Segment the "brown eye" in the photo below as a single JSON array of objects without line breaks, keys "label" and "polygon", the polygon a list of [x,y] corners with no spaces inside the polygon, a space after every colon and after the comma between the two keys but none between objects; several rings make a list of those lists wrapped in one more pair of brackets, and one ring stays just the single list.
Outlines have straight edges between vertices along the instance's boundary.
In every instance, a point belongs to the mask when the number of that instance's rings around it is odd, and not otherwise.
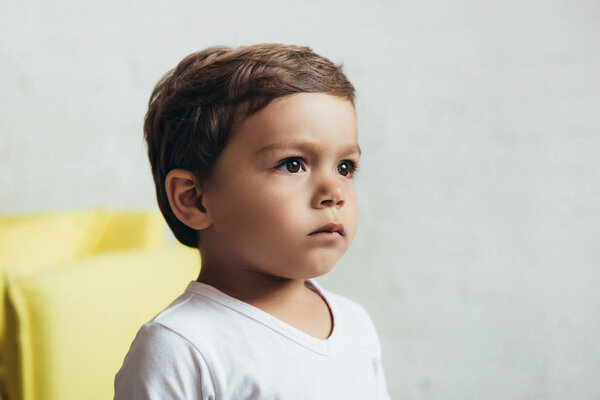
[{"label": "brown eye", "polygon": [[300,162],[296,159],[291,159],[286,161],[286,166],[288,170],[288,172],[290,172],[294,173],[299,171],[300,166]]},{"label": "brown eye", "polygon": [[279,163],[275,169],[280,170],[281,171],[284,166],[286,171],[284,172],[294,173],[294,174],[300,171],[301,166],[302,168],[301,158],[289,158]]},{"label": "brown eye", "polygon": [[345,161],[340,164],[338,168],[338,169],[343,176],[353,176],[357,173],[358,168],[357,164],[353,161],[348,160],[350,161]]},{"label": "brown eye", "polygon": [[342,162],[344,163],[340,164],[339,170],[340,172],[343,176],[347,176],[349,172],[349,170],[348,166],[346,162]]}]

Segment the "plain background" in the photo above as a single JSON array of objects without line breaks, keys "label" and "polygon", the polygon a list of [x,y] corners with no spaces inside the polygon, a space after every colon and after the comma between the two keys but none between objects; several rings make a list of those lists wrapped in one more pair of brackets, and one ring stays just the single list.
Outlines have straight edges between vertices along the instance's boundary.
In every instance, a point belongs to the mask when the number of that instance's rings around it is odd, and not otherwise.
[{"label": "plain background", "polygon": [[360,210],[359,228],[353,244],[331,273],[318,279],[326,288],[361,302],[369,311],[382,339],[384,367],[393,399],[596,399],[600,397],[600,105],[600,4],[596,1],[319,1],[138,1],[107,0],[99,2],[65,1],[1,2],[0,213],[17,213],[82,209],[93,207],[156,209],[154,188],[142,136],[142,122],[151,90],[159,78],[187,54],[212,45],[238,46],[266,42],[306,45],[343,66],[357,90],[359,141],[364,153],[357,181]]}]

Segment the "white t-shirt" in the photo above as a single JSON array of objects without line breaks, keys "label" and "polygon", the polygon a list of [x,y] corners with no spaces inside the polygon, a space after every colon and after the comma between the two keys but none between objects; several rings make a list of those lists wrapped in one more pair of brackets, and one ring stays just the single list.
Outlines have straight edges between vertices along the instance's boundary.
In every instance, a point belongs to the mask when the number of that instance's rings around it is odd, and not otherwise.
[{"label": "white t-shirt", "polygon": [[372,321],[364,308],[357,303],[340,295],[324,290],[315,280],[305,280],[305,285],[320,295],[328,304],[333,316],[333,329],[330,337],[324,340],[312,336],[249,304],[232,297],[209,285],[192,280],[184,292],[165,309],[140,328],[115,378],[115,400],[216,399],[280,399],[284,400],[303,399],[361,399],[389,399],[381,358],[380,342]]}]

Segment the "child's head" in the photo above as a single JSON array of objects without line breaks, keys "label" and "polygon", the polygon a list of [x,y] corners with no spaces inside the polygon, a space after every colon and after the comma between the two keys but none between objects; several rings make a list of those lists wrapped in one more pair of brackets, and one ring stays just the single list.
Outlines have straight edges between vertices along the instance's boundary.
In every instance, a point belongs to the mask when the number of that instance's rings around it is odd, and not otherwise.
[{"label": "child's head", "polygon": [[[356,231],[358,213],[353,177],[360,155],[357,139],[357,124],[354,106],[354,88],[342,71],[342,67],[316,54],[308,47],[274,44],[261,44],[238,48],[214,47],[189,55],[159,81],[151,95],[144,131],[160,209],[175,236],[181,243],[201,250],[203,259],[215,263],[240,263],[281,276],[296,278],[317,276],[327,272],[350,244]],[[343,224],[343,235],[309,235],[329,222]]]}]

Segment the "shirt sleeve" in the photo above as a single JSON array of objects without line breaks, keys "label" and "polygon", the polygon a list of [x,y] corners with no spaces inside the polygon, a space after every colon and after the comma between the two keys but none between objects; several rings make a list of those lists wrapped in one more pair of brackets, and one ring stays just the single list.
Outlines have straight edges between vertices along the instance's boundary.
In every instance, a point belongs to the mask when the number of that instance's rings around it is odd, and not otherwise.
[{"label": "shirt sleeve", "polygon": [[390,400],[390,396],[388,390],[384,371],[381,358],[381,352],[379,355],[374,361],[374,367],[376,380],[377,390],[377,395],[376,399],[381,400]]},{"label": "shirt sleeve", "polygon": [[125,358],[122,366],[116,375],[114,383],[115,391],[114,400],[159,400],[192,399],[211,400],[215,399],[214,387],[208,367],[199,351],[188,340],[161,324],[150,322],[140,328]]},{"label": "shirt sleeve", "polygon": [[368,324],[370,326],[371,336],[374,346],[375,355],[373,359],[373,366],[375,375],[376,385],[376,400],[390,400],[390,396],[388,391],[386,379],[382,361],[382,351],[379,337],[375,327],[371,318],[365,310],[366,316],[367,314]]}]

